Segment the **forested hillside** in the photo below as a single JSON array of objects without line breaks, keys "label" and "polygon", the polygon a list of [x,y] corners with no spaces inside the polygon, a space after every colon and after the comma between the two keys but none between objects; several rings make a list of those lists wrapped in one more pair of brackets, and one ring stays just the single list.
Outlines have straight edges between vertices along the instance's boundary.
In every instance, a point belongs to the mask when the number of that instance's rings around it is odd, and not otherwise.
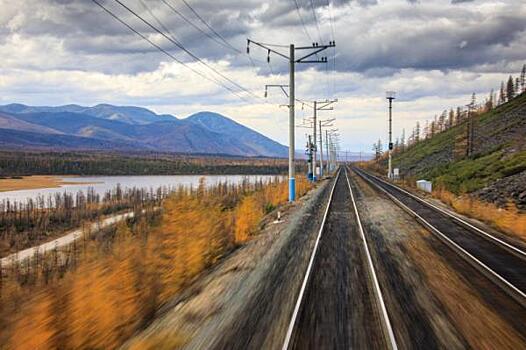
[{"label": "forested hillside", "polygon": [[30,152],[0,151],[0,177],[31,175],[139,175],[220,174],[226,175],[231,174],[280,174],[286,172],[288,164],[286,159],[272,158],[253,158],[200,155],[186,155],[147,153],[130,154],[126,153],[84,152]]},{"label": "forested hillside", "polygon": [[395,147],[394,166],[400,168],[403,176],[413,179],[421,178],[433,181],[435,188],[442,188],[455,194],[470,193],[486,201],[502,206],[511,200],[521,209],[526,209],[526,93],[523,93],[496,107],[485,105],[480,108],[453,114],[453,120],[445,118],[446,128],[441,124],[431,124],[424,133],[419,130],[414,131],[408,146]]}]

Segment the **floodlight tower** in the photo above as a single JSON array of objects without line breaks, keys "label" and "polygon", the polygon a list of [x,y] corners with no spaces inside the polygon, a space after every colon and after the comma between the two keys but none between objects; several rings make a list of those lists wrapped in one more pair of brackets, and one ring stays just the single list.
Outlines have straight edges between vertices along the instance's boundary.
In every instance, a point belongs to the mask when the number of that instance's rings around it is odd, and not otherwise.
[{"label": "floodlight tower", "polygon": [[392,167],[392,152],[393,148],[392,135],[392,101],[395,99],[396,93],[395,91],[387,91],[386,94],[386,98],[389,102],[389,143],[388,148],[388,178],[391,179],[393,178]]}]

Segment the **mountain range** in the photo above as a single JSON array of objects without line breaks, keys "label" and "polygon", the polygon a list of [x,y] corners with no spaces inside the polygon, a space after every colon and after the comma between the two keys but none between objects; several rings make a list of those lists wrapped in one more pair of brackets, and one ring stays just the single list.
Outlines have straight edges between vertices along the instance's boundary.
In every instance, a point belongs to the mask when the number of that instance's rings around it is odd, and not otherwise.
[{"label": "mountain range", "polygon": [[0,105],[0,147],[7,148],[62,150],[149,151],[200,154],[217,154],[241,156],[287,157],[287,147],[276,142],[267,137],[224,116],[213,112],[200,112],[183,119],[170,115],[159,115],[145,108],[101,104],[91,107],[76,105],[68,105],[53,107],[40,106],[36,107],[19,104]]}]

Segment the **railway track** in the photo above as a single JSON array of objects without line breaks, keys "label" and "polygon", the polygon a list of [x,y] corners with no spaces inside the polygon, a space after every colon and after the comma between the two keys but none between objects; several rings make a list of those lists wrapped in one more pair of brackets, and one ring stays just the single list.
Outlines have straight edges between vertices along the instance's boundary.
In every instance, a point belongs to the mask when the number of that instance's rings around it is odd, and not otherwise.
[{"label": "railway track", "polygon": [[315,242],[285,338],[282,349],[362,348],[375,349],[383,348],[397,349],[397,344],[369,250],[367,239],[363,229],[346,169],[340,169],[333,184],[322,223]]},{"label": "railway track", "polygon": [[403,209],[415,218],[465,260],[501,288],[518,303],[526,309],[526,261],[526,252],[520,248],[502,240],[447,211],[434,205],[419,197],[395,185],[385,181],[362,170],[354,168],[354,172],[384,193]]}]

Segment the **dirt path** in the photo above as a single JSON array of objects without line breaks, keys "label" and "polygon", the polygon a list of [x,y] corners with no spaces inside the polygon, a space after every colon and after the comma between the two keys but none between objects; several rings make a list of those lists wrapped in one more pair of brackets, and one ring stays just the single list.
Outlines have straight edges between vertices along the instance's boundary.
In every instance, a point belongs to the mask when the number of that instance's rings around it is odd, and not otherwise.
[{"label": "dirt path", "polygon": [[126,344],[124,348],[173,348],[183,346],[189,349],[276,349],[281,347],[322,217],[326,201],[330,190],[329,181],[325,181],[319,187],[286,209],[281,223],[277,224],[268,223],[261,234],[243,247],[239,249],[181,295],[177,296],[161,317],[143,332]]},{"label": "dirt path", "polygon": [[370,238],[370,247],[377,269],[398,344],[400,348],[446,348],[450,349],[473,348],[488,348],[511,349],[524,348],[526,344],[526,331],[523,326],[526,321],[526,314],[503,292],[419,225],[405,212],[359,177],[353,174],[351,182],[355,191],[365,230]]},{"label": "dirt path", "polygon": [[21,262],[34,256],[37,252],[40,254],[72,244],[76,240],[81,238],[86,230],[90,232],[96,232],[104,228],[134,216],[134,212],[126,212],[128,213],[117,214],[106,218],[98,222],[93,223],[86,229],[80,228],[72,231],[60,237],[42,244],[19,251],[0,259],[0,266],[6,267],[16,262]]}]

